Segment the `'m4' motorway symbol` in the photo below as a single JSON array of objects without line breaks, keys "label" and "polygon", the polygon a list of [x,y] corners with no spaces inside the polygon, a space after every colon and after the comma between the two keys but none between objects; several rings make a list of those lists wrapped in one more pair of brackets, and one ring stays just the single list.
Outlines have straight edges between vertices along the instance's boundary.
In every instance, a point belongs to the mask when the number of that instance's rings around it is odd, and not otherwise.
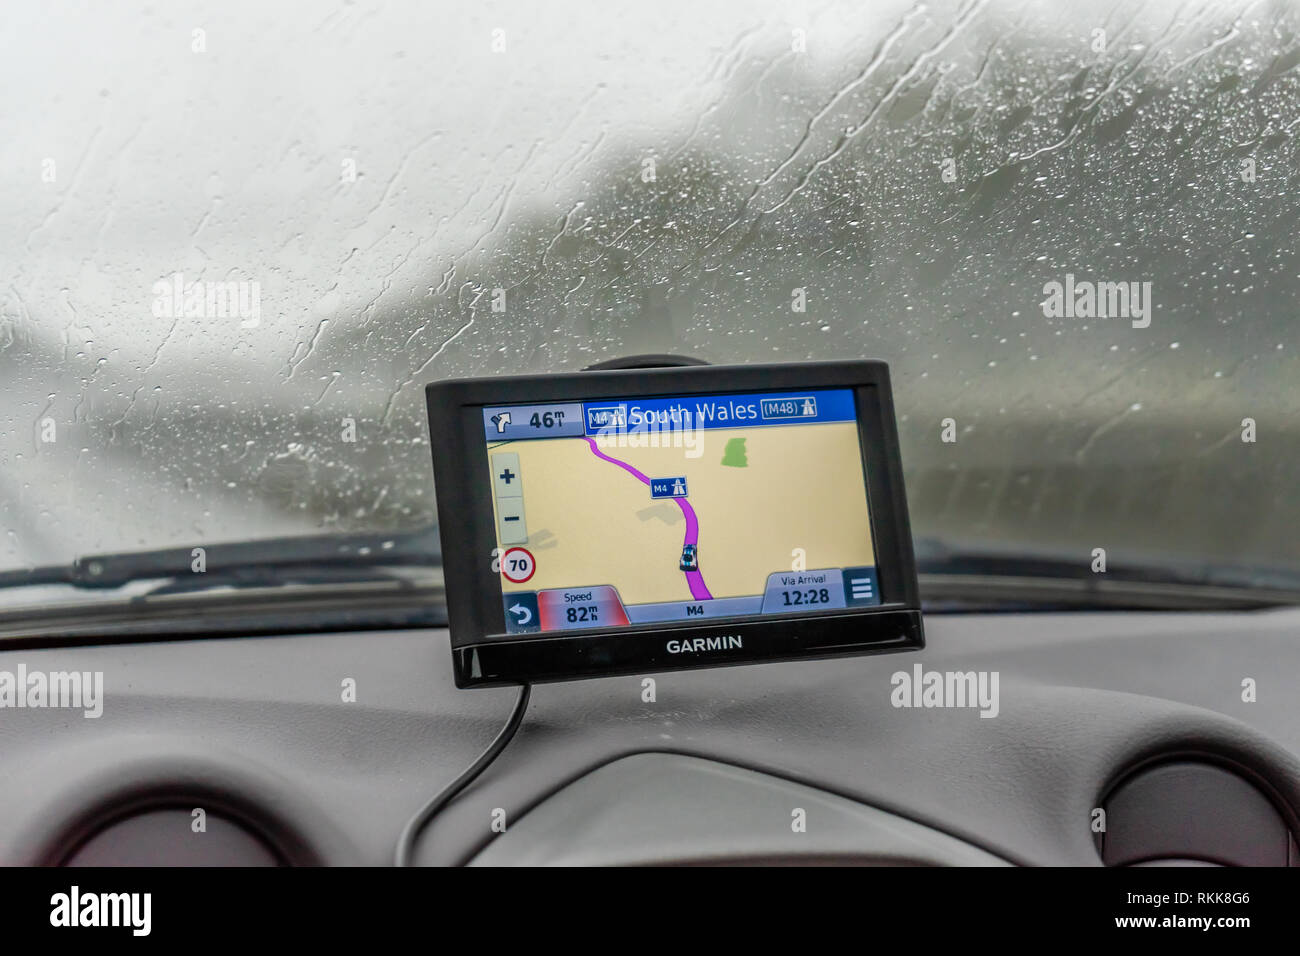
[{"label": "'m4' motorway symbol", "polygon": [[683,475],[664,478],[650,478],[651,498],[665,498],[686,497],[688,493],[686,479]]}]

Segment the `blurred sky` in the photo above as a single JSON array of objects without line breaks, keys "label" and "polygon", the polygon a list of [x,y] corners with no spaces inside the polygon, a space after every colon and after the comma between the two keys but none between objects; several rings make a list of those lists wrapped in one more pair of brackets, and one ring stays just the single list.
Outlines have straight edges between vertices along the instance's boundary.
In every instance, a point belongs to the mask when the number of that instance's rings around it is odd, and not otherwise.
[{"label": "blurred sky", "polygon": [[[740,3],[258,3],[9,3],[0,42],[0,162],[1,259],[9,314],[15,311],[99,355],[119,350],[114,362],[208,363],[235,350],[239,361],[275,365],[308,339],[320,317],[354,315],[384,289],[426,275],[430,260],[472,248],[492,222],[576,192],[603,147],[639,142],[662,149],[692,127],[748,50],[782,41],[794,24],[809,29],[811,70],[841,64],[843,43],[865,44],[894,25],[896,3],[833,6],[745,1]],[[166,342],[171,322],[151,316],[152,283],[178,270],[189,279],[252,278],[261,282],[263,326],[226,341]],[[359,164],[356,184],[339,182],[345,157]],[[206,54],[190,51],[194,28],[206,30]],[[41,162],[56,160],[57,182],[41,183]],[[496,28],[505,29],[506,53],[490,49]]]}]

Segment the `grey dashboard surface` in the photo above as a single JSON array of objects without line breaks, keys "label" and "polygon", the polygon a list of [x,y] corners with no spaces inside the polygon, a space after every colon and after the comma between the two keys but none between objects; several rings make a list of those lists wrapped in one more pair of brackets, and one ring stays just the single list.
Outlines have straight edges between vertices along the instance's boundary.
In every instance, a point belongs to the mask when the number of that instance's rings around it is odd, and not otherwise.
[{"label": "grey dashboard surface", "polygon": [[[528,814],[563,787],[629,754],[672,753],[707,758],[822,791],[925,826],[1012,863],[1100,865],[1089,820],[1107,788],[1130,767],[1169,756],[1202,755],[1234,768],[1281,805],[1294,830],[1300,798],[1300,718],[1300,610],[1210,614],[1113,614],[935,615],[927,618],[928,649],[916,654],[749,666],[654,675],[653,702],[641,676],[538,686],[519,734],[495,764],[432,823],[417,849],[418,863],[466,863],[499,838],[494,821],[513,837],[527,831]],[[0,651],[0,670],[103,671],[104,707],[98,719],[67,709],[0,710],[0,864],[25,864],[60,860],[101,822],[136,806],[204,806],[254,822],[295,862],[386,865],[403,823],[426,799],[472,761],[504,722],[517,692],[508,688],[462,691],[453,688],[446,631],[395,631]],[[998,672],[998,716],[984,719],[976,708],[896,708],[891,676],[919,665],[925,670]],[[737,855],[771,842],[760,828],[747,846],[735,835]],[[1255,681],[1256,700],[1243,700],[1243,681]],[[790,830],[785,813],[769,825]]]},{"label": "grey dashboard surface", "polygon": [[902,865],[998,866],[1006,861],[918,823],[827,792],[747,769],[679,754],[643,753],[620,758],[589,773],[542,802],[470,861],[470,865],[551,865],[606,866],[671,864],[764,863],[786,861]]}]

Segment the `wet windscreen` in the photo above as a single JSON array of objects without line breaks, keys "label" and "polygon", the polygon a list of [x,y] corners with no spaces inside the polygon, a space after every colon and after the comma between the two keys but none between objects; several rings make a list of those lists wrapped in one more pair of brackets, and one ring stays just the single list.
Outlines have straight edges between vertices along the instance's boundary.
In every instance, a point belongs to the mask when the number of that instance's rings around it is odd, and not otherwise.
[{"label": "wet windscreen", "polygon": [[[1087,561],[1100,548],[1115,566],[1250,566],[1253,580],[1300,571],[1300,342],[1300,3],[1281,0],[1038,3],[1003,0],[463,4],[355,2],[91,4],[11,0],[0,42],[0,474],[0,569],[68,562],[78,555],[312,534],[398,533],[436,523],[422,388],[434,379],[569,370],[628,353],[673,353],[725,364],[870,357],[890,363],[917,557],[965,548]],[[716,551],[700,543],[701,574],[719,573]]]}]

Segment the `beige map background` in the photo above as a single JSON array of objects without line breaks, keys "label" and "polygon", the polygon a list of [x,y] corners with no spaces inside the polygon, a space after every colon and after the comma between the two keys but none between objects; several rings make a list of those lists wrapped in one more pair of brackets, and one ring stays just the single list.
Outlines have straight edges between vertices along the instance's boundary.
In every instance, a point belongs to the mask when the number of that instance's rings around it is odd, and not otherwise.
[{"label": "beige map background", "polygon": [[[769,572],[791,569],[794,548],[803,548],[807,569],[871,565],[875,563],[856,425],[850,422],[809,425],[707,430],[698,433],[697,457],[688,457],[686,448],[599,446],[603,453],[633,466],[650,478],[686,475],[690,502],[699,518],[698,561],[701,574],[714,598],[761,594]],[[502,577],[503,592],[608,584],[615,586],[625,604],[692,600],[679,560],[687,522],[673,499],[651,499],[649,487],[615,464],[597,458],[583,438],[489,443],[489,465],[496,450],[518,453],[528,539],[524,545],[536,558],[536,573],[528,582],[516,585]],[[744,439],[747,467],[721,465],[728,441]]]}]

